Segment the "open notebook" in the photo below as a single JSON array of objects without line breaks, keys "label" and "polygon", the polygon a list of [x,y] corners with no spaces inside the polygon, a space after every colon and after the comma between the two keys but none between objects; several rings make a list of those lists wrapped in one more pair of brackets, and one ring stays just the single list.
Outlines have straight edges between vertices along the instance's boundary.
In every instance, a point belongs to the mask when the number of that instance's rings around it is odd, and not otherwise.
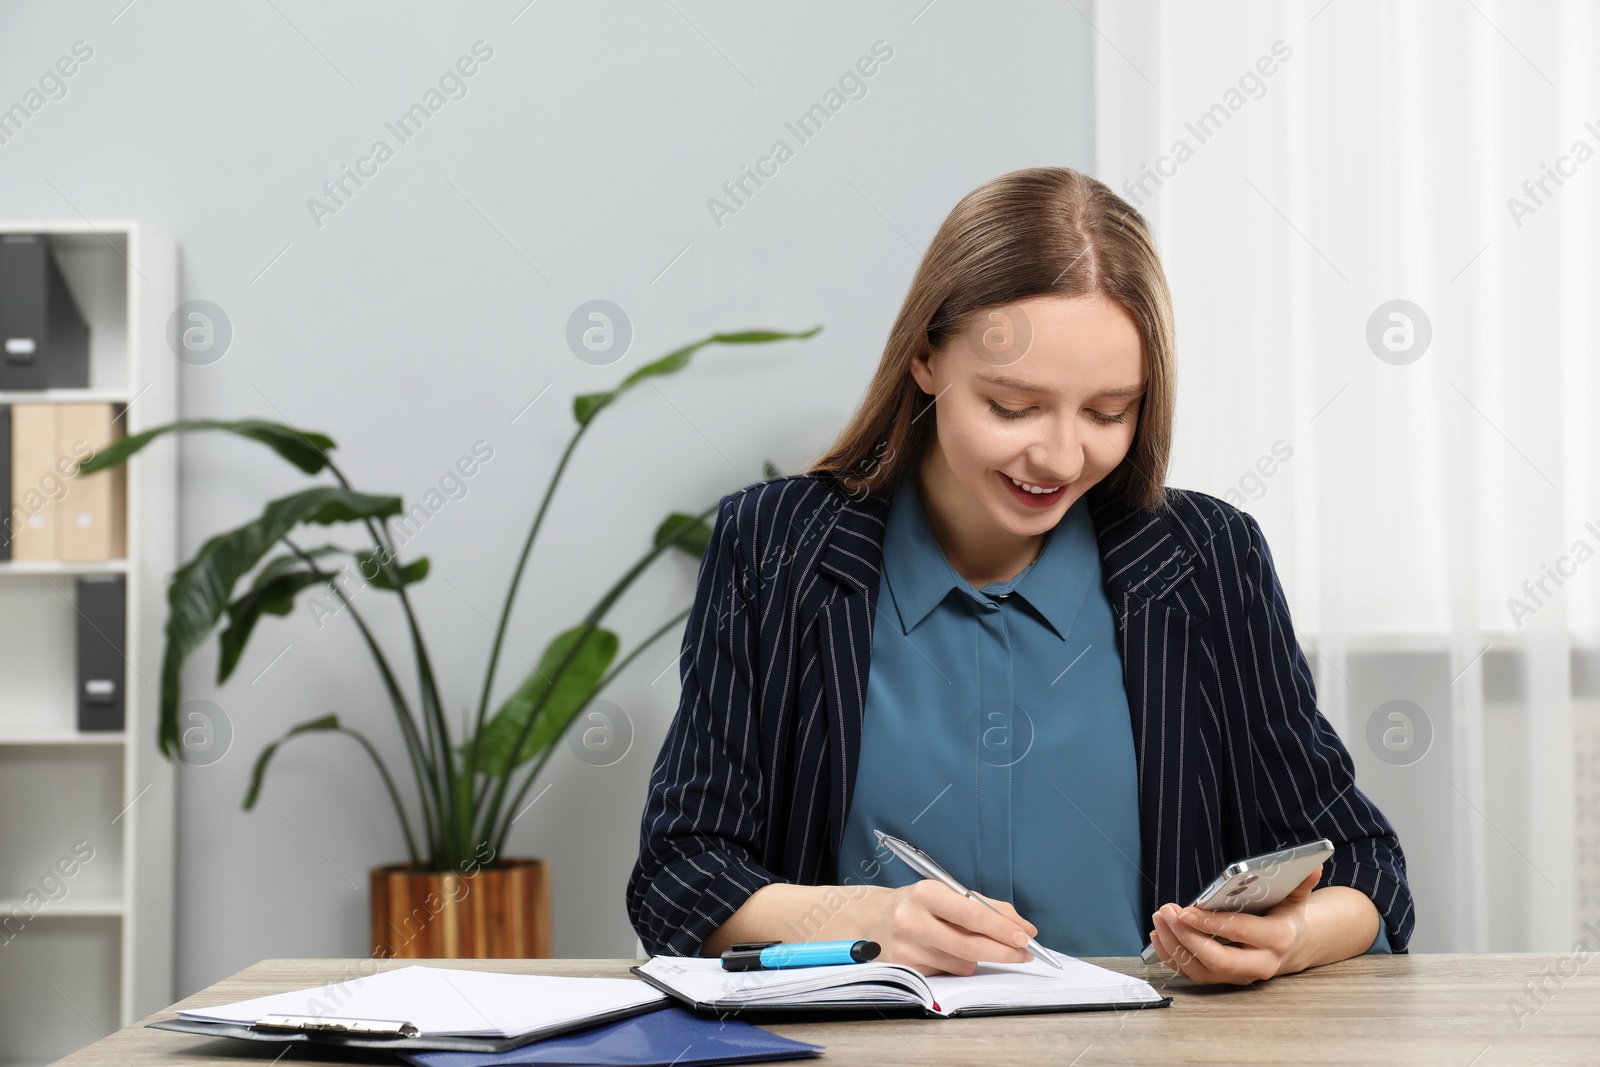
[{"label": "open notebook", "polygon": [[943,1016],[1161,1007],[1171,1003],[1146,982],[1056,952],[1061,972],[1036,959],[1022,964],[980,963],[974,976],[924,976],[909,966],[879,962],[736,972],[722,970],[720,959],[656,956],[631,971],[697,1009],[720,1011],[805,1010],[868,1007],[920,1007],[925,1014]]}]

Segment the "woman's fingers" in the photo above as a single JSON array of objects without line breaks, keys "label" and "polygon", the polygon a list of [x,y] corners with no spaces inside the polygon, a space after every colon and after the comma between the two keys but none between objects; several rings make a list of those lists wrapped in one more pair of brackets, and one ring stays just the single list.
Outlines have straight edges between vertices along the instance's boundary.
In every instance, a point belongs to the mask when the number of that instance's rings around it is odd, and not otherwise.
[{"label": "woman's fingers", "polygon": [[1213,912],[1191,906],[1178,911],[1176,918],[1187,925],[1204,933],[1219,936],[1243,945],[1274,949],[1286,933],[1281,922],[1242,912]]},{"label": "woman's fingers", "polygon": [[[1020,963],[1030,957],[1022,947],[1030,936],[1026,927],[966,897],[938,881],[923,881],[917,885],[918,897],[930,914],[963,932],[963,945],[984,951],[987,955],[971,955],[967,960],[988,960],[997,963]],[[985,945],[986,940],[995,944]]]},{"label": "woman's fingers", "polygon": [[1155,918],[1151,942],[1156,945],[1157,953],[1165,964],[1185,977],[1200,983],[1216,983],[1224,980],[1203,964],[1181,940],[1165,915],[1158,912]]},{"label": "woman's fingers", "polygon": [[934,880],[923,880],[893,891],[892,904],[882,918],[885,959],[909,964],[926,974],[939,973],[971,975],[978,962],[1022,963],[1032,958],[1024,944],[1038,929],[1020,917],[1009,903],[993,900],[994,909],[965,896]]},{"label": "woman's fingers", "polygon": [[1279,905],[1302,902],[1309,897],[1320,879],[1324,867],[1320,865],[1309,874]]},{"label": "woman's fingers", "polygon": [[937,881],[925,880],[914,885],[912,898],[926,913],[929,923],[921,932],[925,943],[955,956],[971,961],[1002,962],[1023,962],[1032,957],[1022,945],[1029,936],[1023,927],[976,901],[966,898]]},{"label": "woman's fingers", "polygon": [[1158,913],[1158,921],[1165,923],[1168,933],[1181,948],[1173,954],[1181,961],[1186,955],[1211,977],[1202,978],[1191,972],[1195,968],[1179,968],[1187,975],[1201,981],[1217,981],[1245,984],[1275,975],[1280,956],[1270,950],[1247,945],[1227,946],[1214,939],[1210,934],[1195,928],[1178,917],[1176,906],[1168,905]]},{"label": "woman's fingers", "polygon": [[990,898],[981,894],[975,894],[983,900],[987,901],[1002,913],[1005,917],[1010,919],[1019,925],[1028,933],[1029,937],[1037,936],[1038,930],[1037,926],[1020,916],[1013,905],[1007,901]]},{"label": "woman's fingers", "polygon": [[1192,956],[1180,945],[1167,927],[1164,920],[1158,916],[1153,921],[1153,928],[1151,934],[1151,943],[1155,946],[1157,955],[1161,963],[1180,975],[1193,978],[1192,974],[1187,973],[1186,968],[1192,961]]},{"label": "woman's fingers", "polygon": [[1209,911],[1195,907],[1181,908],[1174,904],[1163,905],[1153,917],[1152,941],[1165,964],[1198,981],[1216,981],[1245,984],[1277,975],[1302,935],[1305,903],[1319,882],[1322,870],[1320,866],[1305,877],[1285,899],[1261,916],[1244,912]]},{"label": "woman's fingers", "polygon": [[976,972],[976,962],[958,957],[926,945],[921,954],[921,960],[911,965],[924,975],[947,974],[962,976],[969,976]]},{"label": "woman's fingers", "polygon": [[1165,965],[1186,974],[1185,969],[1194,959],[1193,953],[1184,947],[1173,928],[1175,924],[1170,905],[1166,905],[1152,915],[1151,943],[1155,947],[1157,955]]},{"label": "woman's fingers", "polygon": [[930,913],[927,918],[928,926],[924,935],[925,943],[932,947],[969,962],[990,962],[1013,963],[1024,962],[1031,957],[1025,948],[1008,944],[988,935],[973,932],[959,923],[949,921],[938,915]]}]

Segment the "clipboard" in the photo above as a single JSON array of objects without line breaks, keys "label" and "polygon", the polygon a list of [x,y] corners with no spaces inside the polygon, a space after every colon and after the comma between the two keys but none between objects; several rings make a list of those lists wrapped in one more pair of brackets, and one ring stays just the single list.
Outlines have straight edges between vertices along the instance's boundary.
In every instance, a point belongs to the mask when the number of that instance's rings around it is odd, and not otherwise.
[{"label": "clipboard", "polygon": [[311,1044],[352,1048],[417,1052],[440,1051],[495,1053],[509,1051],[537,1041],[647,1014],[669,1006],[663,1002],[657,1002],[613,1010],[569,1023],[550,1026],[511,1038],[476,1037],[422,1034],[408,1021],[323,1017],[267,1016],[251,1025],[183,1019],[175,1016],[146,1024],[150,1028],[214,1038],[228,1038],[278,1044]]},{"label": "clipboard", "polygon": [[672,1001],[648,984],[634,979],[516,974],[484,969],[409,965],[308,988],[280,991],[224,1004],[179,1007],[166,1017],[147,1024],[152,1029],[277,1044],[313,1044],[394,1051],[504,1052],[546,1038],[626,1019],[667,1007]]}]

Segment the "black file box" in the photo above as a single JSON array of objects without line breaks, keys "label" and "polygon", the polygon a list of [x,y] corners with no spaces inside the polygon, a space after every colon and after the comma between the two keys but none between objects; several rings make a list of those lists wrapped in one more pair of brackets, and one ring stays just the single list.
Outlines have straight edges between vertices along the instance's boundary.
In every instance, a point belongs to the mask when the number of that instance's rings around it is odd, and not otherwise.
[{"label": "black file box", "polygon": [[88,384],[88,326],[72,296],[44,235],[0,234],[0,390],[38,390],[56,388],[86,388]]},{"label": "black file box", "polygon": [[121,731],[125,723],[125,682],[126,584],[123,575],[80,576],[76,581],[77,613],[76,657],[77,661],[77,723],[80,731]]}]

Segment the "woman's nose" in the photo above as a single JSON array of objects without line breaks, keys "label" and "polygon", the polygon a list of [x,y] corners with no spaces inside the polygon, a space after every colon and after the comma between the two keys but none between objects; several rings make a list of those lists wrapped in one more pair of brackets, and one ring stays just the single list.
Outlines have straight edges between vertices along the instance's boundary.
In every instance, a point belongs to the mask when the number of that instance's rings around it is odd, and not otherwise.
[{"label": "woman's nose", "polygon": [[1082,472],[1084,465],[1084,453],[1080,442],[1075,437],[1065,442],[1053,442],[1043,447],[1033,458],[1033,469],[1050,474],[1050,479],[1044,484],[1065,484],[1076,480]]}]

